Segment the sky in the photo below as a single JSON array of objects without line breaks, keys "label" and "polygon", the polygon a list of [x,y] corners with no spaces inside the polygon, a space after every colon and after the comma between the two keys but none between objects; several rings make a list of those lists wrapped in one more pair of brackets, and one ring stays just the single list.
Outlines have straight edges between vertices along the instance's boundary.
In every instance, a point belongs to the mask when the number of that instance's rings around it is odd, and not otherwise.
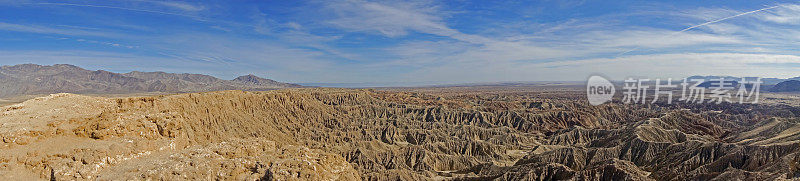
[{"label": "sky", "polygon": [[94,70],[102,69],[114,72],[155,71],[208,74],[225,79],[251,74],[280,81],[298,83],[367,83],[391,85],[534,81],[580,81],[597,74],[620,80],[630,76],[678,79],[693,75],[720,75],[788,78],[800,75],[800,1],[600,1],[582,0],[502,1],[464,0],[442,1],[372,1],[350,0],[296,1],[159,1],[144,0],[64,1],[0,0],[0,65],[30,64],[71,64]]}]

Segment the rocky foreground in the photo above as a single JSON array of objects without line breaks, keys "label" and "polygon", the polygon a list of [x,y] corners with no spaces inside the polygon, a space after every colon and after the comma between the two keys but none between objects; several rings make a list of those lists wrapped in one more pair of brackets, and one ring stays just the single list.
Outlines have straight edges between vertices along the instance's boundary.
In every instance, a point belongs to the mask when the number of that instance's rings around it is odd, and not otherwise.
[{"label": "rocky foreground", "polygon": [[263,92],[229,91],[126,98],[104,98],[67,94],[56,94],[0,108],[0,133],[3,143],[0,151],[0,180],[56,179],[61,180],[201,179],[206,180],[474,180],[677,180],[794,179],[800,175],[800,117],[800,108],[783,105],[702,104],[696,105],[631,105],[609,104],[591,107],[579,96],[562,91],[490,90],[385,91],[340,89],[288,89]]}]

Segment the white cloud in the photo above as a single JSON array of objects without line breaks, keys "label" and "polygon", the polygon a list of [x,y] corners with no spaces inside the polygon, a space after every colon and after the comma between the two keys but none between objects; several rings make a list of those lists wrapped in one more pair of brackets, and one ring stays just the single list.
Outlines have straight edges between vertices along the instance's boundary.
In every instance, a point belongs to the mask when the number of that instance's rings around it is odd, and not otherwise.
[{"label": "white cloud", "polygon": [[56,28],[48,26],[36,25],[32,25],[16,24],[0,22],[0,30],[5,31],[23,32],[27,33],[50,34],[68,35],[81,36],[85,36],[108,37],[116,37],[120,36],[119,34],[100,31],[87,30],[83,28],[72,28],[68,27],[62,28]]},{"label": "white cloud", "polygon": [[174,1],[146,1],[148,2],[159,5],[167,7],[174,9],[190,12],[194,12],[201,11],[206,9],[204,6],[192,4],[186,2]]},{"label": "white cloud", "polygon": [[[735,37],[739,42],[729,44],[739,45],[744,48],[767,50],[771,51],[775,53],[790,54],[796,54],[795,46],[797,41],[800,41],[800,25],[800,5],[794,4],[780,4],[775,8],[747,15],[746,17],[740,17],[708,25],[699,29],[721,36]],[[700,9],[692,12],[695,14],[721,14],[718,16],[723,16],[732,12],[737,13],[729,9],[719,8],[717,9]]]},{"label": "white cloud", "polygon": [[285,25],[295,30],[299,30],[302,29],[302,25],[299,24],[295,22],[290,22]]},{"label": "white cloud", "polygon": [[334,12],[337,17],[327,22],[342,29],[352,31],[378,33],[390,37],[397,37],[406,35],[411,31],[448,37],[458,40],[473,43],[485,43],[493,41],[487,38],[475,35],[465,34],[458,31],[447,26],[442,17],[446,15],[437,8],[439,7],[431,2],[422,1],[404,2],[376,2],[357,0],[346,0],[342,1],[330,1],[325,4],[325,8]]},{"label": "white cloud", "polygon": [[765,21],[782,24],[787,24],[796,25],[800,24],[800,5],[794,4],[783,4],[772,12],[762,14],[757,17]]},{"label": "white cloud", "polygon": [[[185,64],[185,62],[178,62],[173,59],[155,57],[143,56],[131,54],[94,51],[65,50],[57,51],[30,50],[32,51],[0,51],[0,64],[5,65],[12,65],[28,63],[32,63],[45,65],[58,64],[62,64],[66,63],[80,66],[84,68],[95,70],[100,69],[112,71],[127,71],[136,70],[159,71],[169,71],[174,72],[187,71],[187,68],[200,68],[195,64]],[[194,71],[197,72],[202,71],[202,68]],[[178,65],[188,66],[182,67]]]},{"label": "white cloud", "polygon": [[[337,27],[351,31],[379,33],[388,37],[404,36],[411,31],[450,37],[454,40],[424,41],[410,41],[384,50],[395,57],[392,61],[369,63],[367,67],[378,69],[389,67],[410,67],[414,69],[409,73],[401,75],[394,79],[401,81],[426,80],[445,82],[474,81],[566,80],[579,80],[593,72],[621,72],[633,75],[668,74],[680,77],[696,74],[719,74],[723,75],[750,74],[754,76],[779,77],[795,76],[790,68],[779,68],[753,65],[766,64],[799,63],[794,55],[780,53],[778,46],[792,43],[778,37],[794,33],[790,30],[783,30],[769,26],[753,25],[755,18],[740,17],[701,26],[693,30],[676,33],[680,30],[623,25],[614,27],[606,26],[590,21],[567,21],[568,25],[545,28],[537,32],[506,37],[489,37],[465,34],[446,26],[444,15],[435,9],[413,8],[408,4],[398,4],[357,1],[330,3],[328,8],[335,8],[339,16],[330,22]],[[694,10],[690,17],[706,22],[741,14],[742,12],[725,9],[706,9]],[[612,58],[617,54],[630,49],[636,46],[640,55]],[[625,70],[639,67],[655,67],[633,72]],[[755,12],[747,15],[760,15],[765,12]],[[704,53],[700,52],[722,52],[718,53]]]},{"label": "white cloud", "polygon": [[651,29],[647,30],[619,31],[607,31],[586,33],[586,35],[580,37],[590,40],[586,43],[592,43],[598,46],[617,47],[631,47],[635,46],[647,48],[669,48],[687,46],[714,44],[734,44],[741,43],[742,41],[732,36],[726,36],[703,33],[687,32],[679,34],[671,34],[675,31],[670,31],[658,29]]},{"label": "white cloud", "polygon": [[774,77],[785,78],[798,76],[796,67],[786,67],[764,66],[764,64],[800,64],[800,57],[791,55],[718,53],[688,53],[684,54],[658,54],[629,56],[617,58],[601,58],[539,63],[515,62],[490,63],[486,62],[455,63],[432,67],[425,67],[404,75],[407,80],[426,80],[442,82],[482,82],[505,81],[528,81],[532,80],[545,81],[567,81],[582,80],[590,75],[598,73],[606,75],[615,80],[620,80],[630,76],[641,76],[655,78],[671,78],[678,79],[694,75],[720,75]]},{"label": "white cloud", "polygon": [[[145,37],[136,41],[148,55],[156,51],[162,56],[137,56],[125,54],[102,54],[98,52],[24,52],[17,54],[0,56],[6,65],[21,61],[52,62],[75,62],[83,65],[98,66],[111,61],[110,67],[127,67],[123,64],[156,64],[157,70],[183,72],[205,73],[227,78],[249,73],[291,82],[473,82],[551,80],[580,80],[592,73],[603,73],[619,79],[629,76],[663,76],[675,78],[698,74],[737,75],[773,77],[797,77],[797,67],[781,67],[768,65],[799,64],[795,43],[800,41],[800,31],[797,26],[797,6],[788,5],[711,24],[680,33],[675,33],[686,27],[739,14],[746,11],[717,8],[704,8],[688,11],[680,17],[692,19],[687,23],[665,22],[649,28],[647,23],[625,22],[624,18],[601,18],[575,19],[549,23],[511,22],[498,22],[492,31],[462,30],[448,24],[453,15],[436,2],[424,1],[403,2],[347,0],[317,2],[311,11],[329,12],[324,17],[279,19],[260,12],[251,17],[252,23],[245,25],[235,23],[219,23],[207,26],[226,33],[217,34],[194,30]],[[0,30],[10,31],[78,36],[114,36],[105,32],[73,27],[54,27],[0,23]],[[145,4],[159,14],[182,11],[181,15],[204,10],[204,6],[193,4],[160,4],[171,9]],[[442,37],[424,40],[408,35],[417,33]],[[142,9],[131,9],[127,6],[90,6],[146,12]],[[636,52],[620,57],[614,56],[633,47],[641,47]],[[389,41],[374,40],[364,34],[381,36]],[[380,44],[375,47],[362,47],[359,43],[370,44]],[[141,70],[154,70],[149,67],[132,67]],[[487,29],[486,25],[474,25]]]},{"label": "white cloud", "polygon": [[397,2],[390,5],[382,3],[356,0],[328,1],[325,8],[333,11],[338,17],[328,22],[341,28],[354,31],[371,32],[376,32],[391,37],[395,37],[405,35],[410,31],[416,31],[440,35],[451,34],[455,31],[444,26],[435,6],[431,6],[428,2]]}]

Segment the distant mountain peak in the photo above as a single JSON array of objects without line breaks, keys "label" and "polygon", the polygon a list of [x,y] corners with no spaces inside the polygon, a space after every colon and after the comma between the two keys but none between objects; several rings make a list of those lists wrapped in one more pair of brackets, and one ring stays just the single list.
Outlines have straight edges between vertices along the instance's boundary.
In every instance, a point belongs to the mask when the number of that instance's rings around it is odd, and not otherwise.
[{"label": "distant mountain peak", "polygon": [[259,84],[257,83],[268,82],[274,82],[274,80],[267,79],[256,76],[252,74],[250,74],[246,75],[240,76],[232,80],[234,81],[245,82]]},{"label": "distant mountain peak", "polygon": [[773,87],[771,89],[772,92],[800,92],[800,80],[789,80],[777,84]]},{"label": "distant mountain peak", "polygon": [[299,85],[284,83],[251,75],[242,76],[233,80],[224,80],[212,76],[200,74],[153,72],[145,72],[135,71],[127,73],[116,73],[103,70],[88,70],[69,64],[42,65],[32,64],[21,64],[0,67],[0,82],[7,86],[0,86],[0,97],[7,97],[23,95],[63,93],[121,94],[130,93],[157,92],[179,93],[184,92],[198,92],[228,90],[249,90],[254,91],[296,87],[303,87]]},{"label": "distant mountain peak", "polygon": [[243,78],[241,79],[248,78],[262,78],[257,76],[256,76],[252,74],[248,74],[246,75],[240,76],[235,79],[238,79]]},{"label": "distant mountain peak", "polygon": [[[710,75],[706,76],[700,75],[694,75],[686,78],[690,80],[693,79],[704,79],[705,81],[709,81],[712,79],[716,79],[723,78],[726,80],[741,80],[742,77],[730,76],[720,76]],[[789,80],[800,80],[800,77],[789,78],[787,79],[775,78],[771,78],[761,77],[762,85],[775,85],[782,82]],[[755,77],[746,77],[744,78],[753,79],[757,77]]]},{"label": "distant mountain peak", "polygon": [[271,85],[279,85],[287,87],[302,87],[300,86],[295,84],[291,84],[278,82],[273,80],[260,77],[257,76],[252,74],[248,74],[248,75],[239,76],[231,81],[238,82],[247,84],[260,85],[264,86]]}]

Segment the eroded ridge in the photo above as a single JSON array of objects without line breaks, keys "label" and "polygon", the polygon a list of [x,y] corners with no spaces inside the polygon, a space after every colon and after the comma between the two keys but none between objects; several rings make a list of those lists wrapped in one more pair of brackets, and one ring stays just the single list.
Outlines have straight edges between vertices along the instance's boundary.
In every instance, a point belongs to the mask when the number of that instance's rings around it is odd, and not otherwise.
[{"label": "eroded ridge", "polygon": [[791,179],[797,174],[799,125],[799,109],[791,106],[715,104],[632,105],[614,104],[591,106],[573,94],[554,94],[548,91],[493,89],[466,91],[462,89],[387,91],[319,88],[315,89],[292,89],[261,92],[228,91],[127,98],[100,98],[69,94],[55,94],[2,108],[0,134],[4,143],[0,157],[0,176],[11,179],[103,180],[148,179],[224,179],[247,180],[269,179],[284,180],[386,180],[497,179],[506,180],[529,179],[539,180],[556,179],[592,180],[621,179],[635,180],[736,179]]}]

